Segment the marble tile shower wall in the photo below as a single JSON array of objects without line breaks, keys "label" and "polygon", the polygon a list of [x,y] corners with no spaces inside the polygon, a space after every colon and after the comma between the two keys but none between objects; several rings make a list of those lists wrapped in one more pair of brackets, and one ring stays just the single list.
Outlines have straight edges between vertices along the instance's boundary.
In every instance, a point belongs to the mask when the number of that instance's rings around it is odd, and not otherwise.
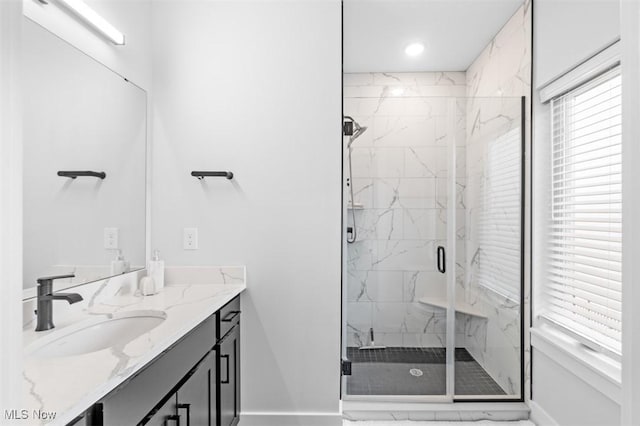
[{"label": "marble tile shower wall", "polygon": [[[527,0],[517,11],[469,68],[467,74],[468,103],[467,108],[467,153],[469,186],[467,190],[467,257],[469,261],[466,283],[468,302],[481,309],[487,316],[486,320],[473,317],[467,317],[464,326],[466,348],[480,364],[509,395],[519,395],[521,384],[521,331],[520,314],[524,308],[526,318],[529,307],[528,288],[525,288],[524,306],[515,298],[506,297],[478,283],[479,263],[473,260],[481,258],[474,255],[483,249],[478,237],[480,232],[478,219],[482,193],[480,186],[486,174],[488,144],[511,129],[519,128],[521,114],[518,100],[505,98],[529,97],[531,85],[531,15],[530,0]],[[525,349],[525,390],[529,379],[529,352]],[[530,133],[530,116],[528,111],[525,115],[526,138]],[[511,284],[517,289],[520,283],[519,279]],[[517,231],[513,236],[519,244],[519,236]],[[525,348],[528,348],[528,338],[525,332]],[[519,223],[519,216],[511,218]],[[502,101],[494,97],[505,97]]]},{"label": "marble tile shower wall", "polygon": [[[369,329],[374,328],[376,345],[418,347],[443,347],[445,343],[445,310],[420,304],[417,299],[426,295],[446,297],[445,276],[436,271],[436,247],[446,239],[447,173],[447,145],[451,137],[456,137],[457,171],[457,217],[459,286],[464,284],[464,251],[465,216],[464,212],[466,112],[466,77],[464,72],[439,73],[378,73],[346,74],[344,78],[344,112],[369,129],[353,143],[352,162],[357,242],[348,245],[347,283],[348,295],[347,318],[348,346],[359,346],[369,344]],[[455,332],[460,345],[464,347],[464,329],[461,325]],[[449,111],[451,101],[455,103],[455,117],[451,119]],[[347,222],[353,227],[350,209]],[[345,150],[345,171],[348,166]]]}]

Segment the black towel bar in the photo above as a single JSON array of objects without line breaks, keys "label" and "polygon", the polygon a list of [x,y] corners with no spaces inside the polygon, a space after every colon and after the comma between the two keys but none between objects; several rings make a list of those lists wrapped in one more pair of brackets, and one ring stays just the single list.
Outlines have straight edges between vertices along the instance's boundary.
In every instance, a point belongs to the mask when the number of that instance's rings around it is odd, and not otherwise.
[{"label": "black towel bar", "polygon": [[57,174],[58,176],[67,177],[73,179],[75,179],[80,176],[85,176],[96,177],[102,179],[106,178],[106,172],[84,171],[58,171]]},{"label": "black towel bar", "polygon": [[196,177],[201,180],[205,177],[225,177],[228,179],[233,179],[233,173],[229,171],[192,171],[190,175]]}]

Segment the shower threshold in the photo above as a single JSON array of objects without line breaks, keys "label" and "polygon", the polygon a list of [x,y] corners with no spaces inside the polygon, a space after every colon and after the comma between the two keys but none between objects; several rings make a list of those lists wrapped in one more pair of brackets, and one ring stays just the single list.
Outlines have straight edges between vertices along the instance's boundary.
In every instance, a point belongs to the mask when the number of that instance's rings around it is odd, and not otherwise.
[{"label": "shower threshold", "polygon": [[516,421],[529,419],[530,409],[524,402],[456,402],[450,403],[418,402],[371,401],[353,400],[342,401],[342,414],[344,419],[356,421],[361,420],[396,421],[400,420],[423,421],[478,421],[482,420],[505,421]]}]

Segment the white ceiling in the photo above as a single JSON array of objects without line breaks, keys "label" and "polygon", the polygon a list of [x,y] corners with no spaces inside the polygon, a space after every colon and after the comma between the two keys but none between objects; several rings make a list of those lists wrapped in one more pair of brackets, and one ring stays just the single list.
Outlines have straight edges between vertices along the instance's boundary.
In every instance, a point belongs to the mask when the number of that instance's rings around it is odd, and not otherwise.
[{"label": "white ceiling", "polygon": [[[344,72],[398,72],[421,71],[465,71],[473,61],[524,1],[520,0],[344,0]],[[403,51],[408,44],[417,41],[425,43],[425,50],[419,57],[410,58]]]}]

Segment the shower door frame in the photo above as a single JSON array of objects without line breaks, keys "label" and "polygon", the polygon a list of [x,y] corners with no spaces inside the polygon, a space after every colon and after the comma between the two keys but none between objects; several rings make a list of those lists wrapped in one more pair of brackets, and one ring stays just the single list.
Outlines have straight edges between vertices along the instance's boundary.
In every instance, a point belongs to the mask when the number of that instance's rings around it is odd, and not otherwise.
[{"label": "shower door frame", "polygon": [[[525,256],[526,250],[527,167],[526,112],[527,96],[520,96],[520,127],[521,131],[520,194],[521,201],[520,212],[520,296],[519,300],[520,318],[520,396],[489,395],[469,396],[455,395],[455,336],[456,264],[456,190],[456,169],[456,136],[455,127],[457,98],[448,98],[447,145],[448,172],[447,179],[447,253],[446,267],[449,272],[446,277],[447,299],[446,332],[446,392],[441,395],[348,395],[346,389],[347,376],[341,374],[340,387],[340,396],[342,401],[397,402],[460,403],[470,402],[515,403],[525,401],[525,319],[526,261]],[[347,360],[347,279],[348,273],[346,233],[348,212],[347,192],[345,188],[345,145],[343,136],[341,173],[342,197],[342,227],[341,240],[342,262],[341,287],[341,360]],[[344,105],[342,111],[344,117]]]}]

